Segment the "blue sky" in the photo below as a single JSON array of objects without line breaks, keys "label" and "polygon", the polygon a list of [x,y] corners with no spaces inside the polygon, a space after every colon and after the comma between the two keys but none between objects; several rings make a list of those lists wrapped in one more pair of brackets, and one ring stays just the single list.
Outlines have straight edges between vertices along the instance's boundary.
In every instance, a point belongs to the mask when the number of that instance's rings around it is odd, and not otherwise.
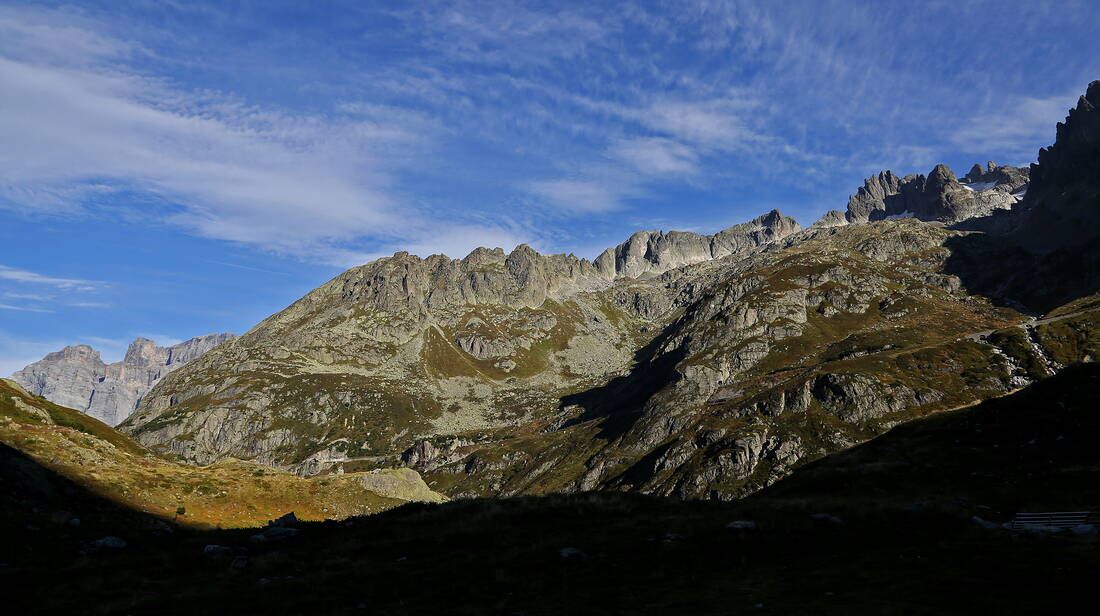
[{"label": "blue sky", "polygon": [[973,162],[1030,163],[1090,80],[1100,78],[1100,8],[1089,2],[691,2],[658,3],[526,2],[114,2],[0,4],[0,373],[6,374],[66,344],[89,343],[115,361],[135,335],[168,342],[215,331],[242,332],[342,270],[397,250],[462,257],[479,244],[509,249],[524,241],[540,250],[592,256],[640,228],[715,231],[777,207],[805,224],[843,203],[865,177],[882,169],[924,173],[941,161],[964,173]]}]

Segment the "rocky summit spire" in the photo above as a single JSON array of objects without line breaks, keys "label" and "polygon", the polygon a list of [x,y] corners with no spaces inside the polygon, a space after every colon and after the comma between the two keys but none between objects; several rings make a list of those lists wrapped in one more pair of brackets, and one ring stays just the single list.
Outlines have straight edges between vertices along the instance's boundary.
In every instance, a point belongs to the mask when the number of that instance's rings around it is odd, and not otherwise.
[{"label": "rocky summit spire", "polygon": [[[1031,182],[1021,207],[1021,214],[1010,221],[1014,228],[1010,235],[1021,245],[1040,253],[1066,249],[1091,239],[1100,225],[1100,80],[1091,82],[1065,120],[1057,125],[1055,144],[1039,150],[1038,163],[1031,165]],[[1091,255],[1096,251],[1085,248],[1082,254]]]},{"label": "rocky summit spire", "polygon": [[1049,187],[1056,187],[1100,174],[1100,97],[1100,80],[1090,82],[1085,95],[1080,97],[1075,108],[1071,109],[1065,121],[1057,124],[1055,144],[1039,150],[1038,163],[1031,165],[1032,186],[1030,190],[1036,200],[1046,196]]},{"label": "rocky summit spire", "polygon": [[961,182],[947,165],[937,164],[928,175],[908,175],[900,179],[891,171],[885,170],[864,180],[864,184],[850,197],[846,211],[833,210],[825,214],[814,226],[819,228],[874,221],[890,218],[916,218],[921,220],[954,223],[990,215],[993,211],[1011,209],[1019,201],[1021,189],[1028,183],[1027,169],[1005,166],[998,166],[990,160],[986,169],[975,163]]}]

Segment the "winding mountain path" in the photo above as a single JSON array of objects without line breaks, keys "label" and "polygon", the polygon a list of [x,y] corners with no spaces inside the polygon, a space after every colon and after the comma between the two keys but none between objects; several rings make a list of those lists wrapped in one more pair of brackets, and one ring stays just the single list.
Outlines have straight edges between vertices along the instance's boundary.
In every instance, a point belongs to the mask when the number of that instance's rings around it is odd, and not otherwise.
[{"label": "winding mountain path", "polygon": [[[1037,319],[1033,317],[1022,323],[1016,325],[1016,327],[1027,330],[1046,324],[1057,322],[1092,312],[1100,311],[1100,307],[1096,307],[1050,318]],[[984,342],[987,337],[997,330],[988,330],[966,335],[963,338],[978,342]]]}]

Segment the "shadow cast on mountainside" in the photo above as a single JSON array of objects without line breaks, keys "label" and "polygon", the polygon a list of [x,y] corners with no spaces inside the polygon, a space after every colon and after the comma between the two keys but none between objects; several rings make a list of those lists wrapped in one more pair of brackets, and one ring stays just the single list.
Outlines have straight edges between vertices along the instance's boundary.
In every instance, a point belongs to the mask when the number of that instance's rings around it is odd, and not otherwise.
[{"label": "shadow cast on mountainside", "polygon": [[1073,364],[1058,374],[1005,397],[988,400],[977,405],[903,423],[875,439],[796,468],[791,475],[750,497],[749,501],[801,500],[827,506],[838,503],[904,507],[931,500],[981,503],[989,513],[1010,517],[1020,510],[1100,510],[1100,451],[1096,448],[1094,435],[1100,432],[1100,365],[1092,363]]},{"label": "shadow cast on mountainside", "polygon": [[4,546],[4,559],[10,561],[30,556],[44,545],[63,545],[68,553],[88,547],[89,542],[124,531],[174,532],[180,528],[158,517],[137,510],[100,495],[44,466],[29,455],[0,442],[0,541]]},{"label": "shadow cast on mountainside", "polygon": [[1028,313],[1043,313],[1078,298],[1100,292],[1100,236],[1043,254],[1028,251],[1001,235],[994,233],[974,233],[950,238],[943,245],[952,252],[943,267],[943,273],[957,276],[969,292],[987,296],[995,304]]},{"label": "shadow cast on mountainside", "polygon": [[560,402],[561,410],[574,405],[585,409],[580,415],[564,423],[560,429],[596,419],[605,418],[601,425],[600,437],[610,440],[627,432],[641,415],[645,403],[657,392],[679,380],[680,376],[676,369],[677,364],[686,357],[686,344],[681,344],[676,350],[658,355],[659,351],[676,330],[679,320],[669,325],[651,341],[634,354],[634,366],[627,375],[613,378],[606,384],[563,397]]}]

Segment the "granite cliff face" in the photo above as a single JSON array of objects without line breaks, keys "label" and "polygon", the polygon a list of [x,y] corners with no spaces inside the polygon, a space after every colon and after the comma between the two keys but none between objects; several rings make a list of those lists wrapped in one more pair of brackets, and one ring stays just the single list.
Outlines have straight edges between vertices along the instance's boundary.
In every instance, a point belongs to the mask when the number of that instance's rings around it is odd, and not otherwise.
[{"label": "granite cliff face", "polygon": [[[1057,141],[1034,169],[976,165],[961,181],[943,164],[926,176],[898,177],[887,171],[867,180],[847,206],[805,231],[776,211],[714,235],[641,232],[591,262],[568,255],[540,255],[525,245],[506,252],[479,248],[462,260],[397,254],[342,273],[244,335],[164,377],[121,427],[141,442],[203,464],[234,455],[308,475],[406,464],[422,472],[433,488],[451,496],[617,489],[690,497],[734,498],[770,484],[799,464],[870,439],[901,422],[1008,392],[1100,354],[1100,303],[1079,299],[1095,291],[1086,278],[1049,287],[1034,283],[1034,273],[1051,270],[1004,232],[962,230],[958,223],[1004,219],[1011,230],[1047,207],[1090,213],[1096,154],[1095,103],[1087,96],[1059,131]],[[1024,306],[1047,309],[1072,301],[1053,321],[1029,322]],[[1029,189],[1029,174],[1042,180]]]},{"label": "granite cliff face", "polygon": [[130,345],[123,360],[110,364],[103,362],[98,352],[86,345],[70,346],[51,354],[13,374],[11,378],[32,393],[62,406],[79,410],[114,427],[132,413],[144,395],[161,377],[219,345],[235,338],[234,334],[213,334],[197,337],[171,347],[160,347],[150,340],[138,338]]}]

